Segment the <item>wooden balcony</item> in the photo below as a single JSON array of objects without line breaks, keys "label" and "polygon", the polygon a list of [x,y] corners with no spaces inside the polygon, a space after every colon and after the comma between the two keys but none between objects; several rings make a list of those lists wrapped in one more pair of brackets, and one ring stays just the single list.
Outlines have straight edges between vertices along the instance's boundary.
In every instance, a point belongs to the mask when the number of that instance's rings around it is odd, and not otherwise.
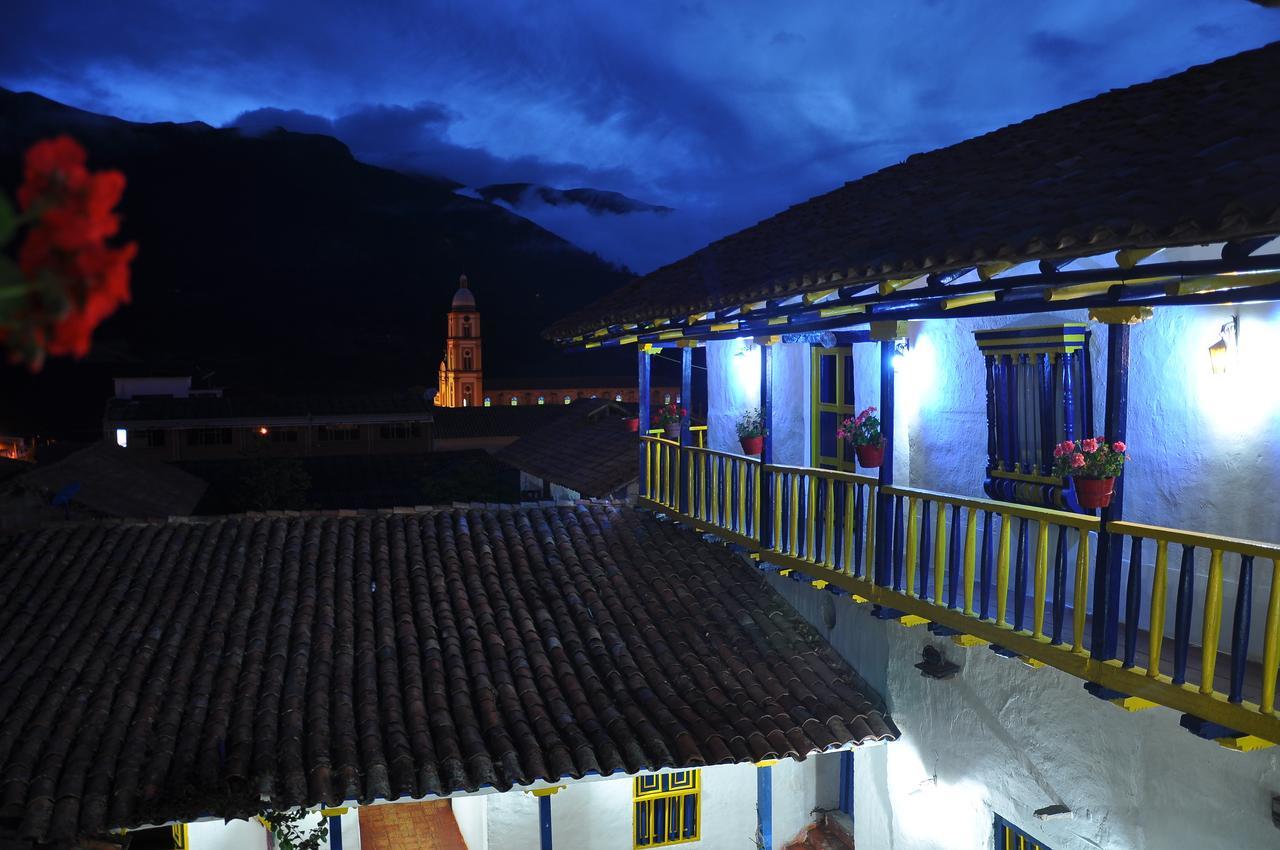
[{"label": "wooden balcony", "polygon": [[[648,436],[642,438],[641,503],[744,548],[763,565],[873,608],[875,616],[927,627],[964,645],[983,645],[1033,666],[1048,665],[1083,679],[1091,692],[1130,711],[1160,705],[1183,712],[1182,726],[1235,749],[1256,749],[1280,743],[1280,721],[1275,707],[1280,648],[1280,545],[1119,521],[1103,524],[1096,516],[888,485],[866,475],[763,463],[757,459]],[[1130,552],[1125,569],[1112,571],[1107,588],[1095,588],[1097,550],[1103,538],[1113,552]],[[1100,592],[1113,600],[1101,618],[1091,616],[1089,600]],[[1226,598],[1227,572],[1235,579],[1234,598]],[[1261,628],[1252,627],[1255,604],[1263,614]],[[1223,627],[1225,605],[1231,605],[1230,628]]]}]

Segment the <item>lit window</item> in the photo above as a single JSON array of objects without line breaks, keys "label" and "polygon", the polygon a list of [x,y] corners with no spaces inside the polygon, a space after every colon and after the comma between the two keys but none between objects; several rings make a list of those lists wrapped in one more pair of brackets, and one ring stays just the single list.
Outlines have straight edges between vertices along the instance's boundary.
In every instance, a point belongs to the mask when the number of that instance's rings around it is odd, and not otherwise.
[{"label": "lit window", "polygon": [[484,407],[491,407],[492,404],[491,397],[484,397],[483,404]]},{"label": "lit window", "polygon": [[572,396],[566,395],[563,400],[563,404],[568,405],[572,403]]},{"label": "lit window", "polygon": [[699,840],[700,811],[699,770],[684,770],[669,773],[642,775],[634,779],[633,835],[635,848],[665,846],[693,842]]},{"label": "lit window", "polygon": [[664,404],[668,404],[671,403],[671,395],[669,394],[665,394],[664,397]]},{"label": "lit window", "polygon": [[994,845],[997,850],[1051,850],[1048,846],[1035,839],[1000,816],[995,815],[995,840]]},{"label": "lit window", "polygon": [[681,403],[681,396],[677,393],[676,399],[676,403],[679,404]]},{"label": "lit window", "polygon": [[518,404],[518,399],[516,396],[512,396],[510,400],[510,405],[513,406],[517,406]]},{"label": "lit window", "polygon": [[116,428],[116,441],[118,446],[123,447],[127,447],[128,443],[128,433],[126,428]]},{"label": "lit window", "polygon": [[462,406],[465,407],[469,406],[469,400],[468,398],[464,398],[462,402]]},{"label": "lit window", "polygon": [[537,400],[537,404],[540,405],[544,405],[545,403],[545,397],[543,396],[539,396]]},{"label": "lit window", "polygon": [[615,402],[622,402],[623,398],[622,394],[620,393],[616,393],[614,399]]}]

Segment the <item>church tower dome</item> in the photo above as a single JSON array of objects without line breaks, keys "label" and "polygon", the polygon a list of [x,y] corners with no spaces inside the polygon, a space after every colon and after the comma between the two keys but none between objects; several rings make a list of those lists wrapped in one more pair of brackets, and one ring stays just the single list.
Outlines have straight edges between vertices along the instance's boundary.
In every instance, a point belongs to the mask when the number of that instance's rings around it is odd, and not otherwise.
[{"label": "church tower dome", "polygon": [[469,281],[465,274],[460,276],[459,283],[459,287],[454,296],[452,302],[452,309],[456,310],[461,309],[476,309],[476,304],[474,296],[469,287]]}]

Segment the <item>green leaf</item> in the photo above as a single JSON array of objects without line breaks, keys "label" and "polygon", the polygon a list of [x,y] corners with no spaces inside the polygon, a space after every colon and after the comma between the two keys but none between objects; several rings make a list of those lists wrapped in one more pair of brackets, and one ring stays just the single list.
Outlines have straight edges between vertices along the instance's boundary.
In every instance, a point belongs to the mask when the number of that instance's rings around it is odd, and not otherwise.
[{"label": "green leaf", "polygon": [[12,204],[4,193],[0,192],[0,248],[5,247],[12,238],[17,228],[18,217]]}]

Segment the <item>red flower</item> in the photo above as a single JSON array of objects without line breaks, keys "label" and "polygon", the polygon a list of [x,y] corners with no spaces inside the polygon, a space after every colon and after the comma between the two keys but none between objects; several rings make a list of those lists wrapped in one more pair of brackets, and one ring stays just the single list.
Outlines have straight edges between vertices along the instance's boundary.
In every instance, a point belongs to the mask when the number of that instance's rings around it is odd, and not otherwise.
[{"label": "red flower", "polygon": [[1126,444],[1121,441],[1117,441],[1112,444],[1112,448],[1115,452],[1122,453],[1126,451]]},{"label": "red flower", "polygon": [[1084,440],[1083,439],[1081,446],[1084,452],[1089,453],[1095,452],[1098,448],[1098,440],[1093,438],[1089,438]]},{"label": "red flower", "polygon": [[34,370],[39,370],[44,354],[83,356],[88,353],[93,329],[130,298],[129,265],[136,253],[135,243],[111,248],[105,241],[119,231],[119,220],[113,211],[125,188],[125,176],[115,171],[89,173],[84,149],[67,135],[35,143],[26,154],[23,184],[16,194],[23,211],[34,218],[17,253],[18,265],[29,283],[27,301],[15,310],[18,330],[0,339],[14,348],[14,358],[25,358]]},{"label": "red flower", "polygon": [[1076,468],[1083,467],[1086,461],[1082,453],[1074,453],[1071,458],[1071,467]]}]

